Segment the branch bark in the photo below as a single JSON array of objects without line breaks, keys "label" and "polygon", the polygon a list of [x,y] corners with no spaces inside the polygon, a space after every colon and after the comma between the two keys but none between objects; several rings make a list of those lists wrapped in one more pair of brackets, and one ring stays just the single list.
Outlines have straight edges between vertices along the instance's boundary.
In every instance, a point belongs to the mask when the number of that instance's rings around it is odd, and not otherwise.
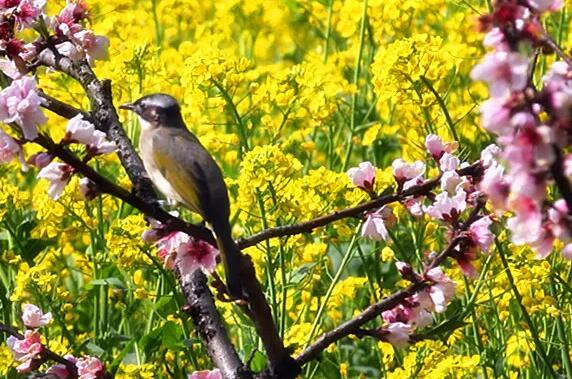
[{"label": "branch bark", "polygon": [[236,352],[233,348],[224,325],[216,308],[213,296],[207,284],[207,279],[201,271],[197,270],[191,276],[190,282],[182,284],[183,293],[188,304],[184,310],[192,319],[200,336],[206,343],[207,350],[216,367],[218,367],[224,378],[233,379],[251,379],[252,375],[248,368],[244,366]]}]

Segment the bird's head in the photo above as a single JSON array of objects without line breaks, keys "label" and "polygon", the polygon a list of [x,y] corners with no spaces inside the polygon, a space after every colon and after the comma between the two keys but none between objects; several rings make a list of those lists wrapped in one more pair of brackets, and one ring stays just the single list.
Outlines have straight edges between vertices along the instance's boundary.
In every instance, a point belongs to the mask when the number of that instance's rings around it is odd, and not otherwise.
[{"label": "bird's head", "polygon": [[136,113],[139,118],[141,125],[144,129],[162,127],[185,128],[181,114],[180,107],[176,99],[166,94],[158,93],[145,96],[132,103],[121,104],[118,108],[130,110]]}]

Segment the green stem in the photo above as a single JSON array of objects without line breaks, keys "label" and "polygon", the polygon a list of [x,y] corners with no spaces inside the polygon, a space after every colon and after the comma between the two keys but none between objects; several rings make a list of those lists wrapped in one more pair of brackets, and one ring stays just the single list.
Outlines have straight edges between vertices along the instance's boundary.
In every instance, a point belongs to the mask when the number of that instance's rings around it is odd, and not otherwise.
[{"label": "green stem", "polygon": [[317,329],[321,323],[321,319],[324,312],[329,299],[332,294],[334,289],[336,285],[339,281],[344,270],[348,263],[354,255],[354,247],[358,238],[358,234],[359,226],[351,240],[344,256],[333,279],[328,288],[325,295],[322,299],[309,334],[307,340],[305,348],[309,343],[312,339]]},{"label": "green stem", "polygon": [[346,142],[347,146],[345,154],[345,159],[343,164],[342,171],[346,171],[349,165],[353,147],[353,137],[355,132],[356,120],[356,110],[359,91],[357,89],[359,84],[360,68],[363,52],[365,32],[367,21],[367,15],[368,1],[364,0],[360,28],[360,35],[358,52],[355,63],[355,67],[353,79],[353,83],[355,86],[356,91],[352,96],[351,110],[350,127],[350,136]]},{"label": "green stem", "polygon": [[[565,327],[561,316],[556,317],[556,324],[558,336],[559,340],[562,345],[561,349],[561,353],[563,364],[566,374],[566,378],[572,378],[572,363],[569,354],[569,347],[568,338],[566,335]],[[556,284],[554,278],[551,277],[550,282],[551,282],[550,289],[551,287],[552,296],[556,299],[557,293]],[[561,311],[560,307],[559,305],[558,310]]]},{"label": "green stem", "polygon": [[327,63],[328,56],[329,50],[329,42],[331,34],[332,19],[333,9],[333,0],[328,0],[328,13],[327,26],[325,40],[323,55],[323,63]]},{"label": "green stem", "polygon": [[455,141],[459,141],[459,138],[456,132],[455,128],[455,124],[451,117],[449,113],[446,105],[443,99],[436,90],[426,77],[422,75],[420,78],[425,85],[434,96],[435,96],[436,100],[440,107],[444,116],[449,130],[451,134]]},{"label": "green stem", "polygon": [[521,310],[522,314],[531,334],[536,347],[537,353],[545,364],[545,368],[552,378],[558,378],[558,375],[554,371],[544,348],[540,340],[536,326],[532,320],[525,306],[524,306],[522,297],[516,285],[504,253],[504,248],[497,238],[495,238],[495,244],[499,253],[500,258],[512,291]]},{"label": "green stem", "polygon": [[[276,317],[278,316],[277,309],[276,292],[276,288],[274,280],[274,270],[272,262],[271,253],[271,248],[268,239],[265,243],[266,247],[266,255],[267,275],[269,286],[270,295],[271,301],[272,313],[275,319],[274,322],[277,323]],[[268,229],[268,224],[266,214],[266,212],[263,201],[262,196],[258,190],[256,190],[256,196],[262,223],[264,229]]]},{"label": "green stem", "polygon": [[250,150],[247,137],[246,132],[245,126],[239,113],[229,93],[225,90],[221,84],[213,80],[212,82],[218,90],[225,101],[228,107],[229,107],[237,125],[241,143],[241,148],[239,152],[239,158],[241,158],[244,151]]}]

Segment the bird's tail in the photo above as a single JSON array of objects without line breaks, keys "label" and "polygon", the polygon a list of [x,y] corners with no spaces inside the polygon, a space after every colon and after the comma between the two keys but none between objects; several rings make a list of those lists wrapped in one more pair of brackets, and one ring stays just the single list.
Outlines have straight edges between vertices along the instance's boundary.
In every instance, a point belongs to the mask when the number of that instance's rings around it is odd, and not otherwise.
[{"label": "bird's tail", "polygon": [[232,298],[242,298],[243,296],[241,278],[241,257],[242,253],[232,238],[230,225],[228,220],[222,220],[213,224],[213,227],[217,242],[218,247],[221,254],[225,271],[227,284],[227,288]]}]

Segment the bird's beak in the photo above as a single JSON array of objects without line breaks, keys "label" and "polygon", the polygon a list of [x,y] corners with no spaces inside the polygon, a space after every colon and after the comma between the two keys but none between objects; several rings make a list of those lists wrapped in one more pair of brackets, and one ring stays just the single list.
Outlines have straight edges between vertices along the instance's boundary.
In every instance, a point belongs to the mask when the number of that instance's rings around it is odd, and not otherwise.
[{"label": "bird's beak", "polygon": [[119,106],[119,109],[124,109],[134,111],[137,109],[136,105],[133,103],[126,103]]}]

